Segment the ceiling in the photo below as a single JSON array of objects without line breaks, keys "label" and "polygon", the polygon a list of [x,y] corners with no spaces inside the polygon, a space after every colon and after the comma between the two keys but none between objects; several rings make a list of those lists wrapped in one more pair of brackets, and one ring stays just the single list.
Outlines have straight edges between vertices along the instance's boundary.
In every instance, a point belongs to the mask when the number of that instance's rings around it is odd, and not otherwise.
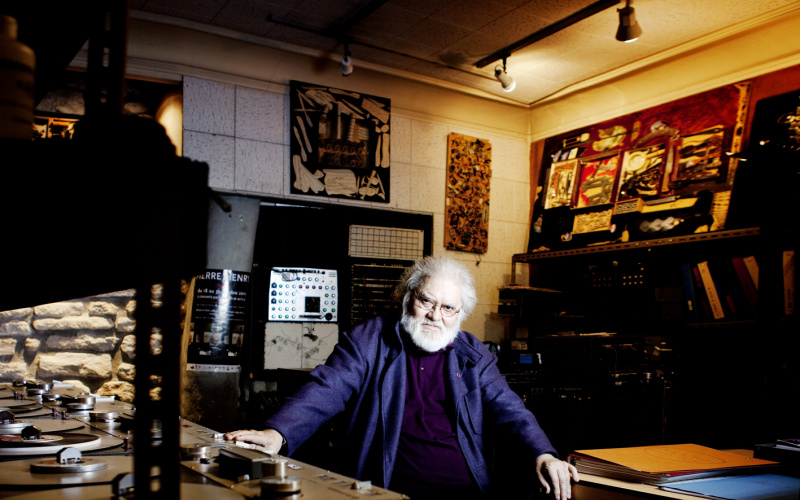
[{"label": "ceiling", "polygon": [[[800,0],[635,0],[632,5],[644,33],[637,41],[625,44],[614,39],[619,20],[616,9],[625,5],[609,0],[394,0],[130,0],[131,16],[224,33],[230,36],[246,35],[247,39],[321,57],[340,59],[347,39],[356,71],[359,66],[455,88],[489,97],[508,99],[527,106],[565,90],[635,68],[720,37],[731,35],[800,8]],[[594,4],[602,10],[512,53],[507,59],[507,70],[517,83],[514,92],[504,92],[493,74],[500,57],[479,68],[475,63]]]}]

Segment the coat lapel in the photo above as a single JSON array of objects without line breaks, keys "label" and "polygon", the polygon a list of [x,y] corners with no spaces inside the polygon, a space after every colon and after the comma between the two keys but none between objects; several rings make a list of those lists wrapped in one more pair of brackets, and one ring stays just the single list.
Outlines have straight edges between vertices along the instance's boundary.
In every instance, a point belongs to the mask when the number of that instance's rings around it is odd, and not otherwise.
[{"label": "coat lapel", "polygon": [[383,457],[384,485],[390,484],[390,472],[394,469],[395,453],[390,453],[389,450],[397,450],[399,441],[405,403],[406,385],[406,363],[399,330],[400,326],[398,321],[394,326],[396,341],[387,346],[387,353],[384,359],[384,363],[380,394],[381,416],[384,425],[380,426],[383,432]]}]

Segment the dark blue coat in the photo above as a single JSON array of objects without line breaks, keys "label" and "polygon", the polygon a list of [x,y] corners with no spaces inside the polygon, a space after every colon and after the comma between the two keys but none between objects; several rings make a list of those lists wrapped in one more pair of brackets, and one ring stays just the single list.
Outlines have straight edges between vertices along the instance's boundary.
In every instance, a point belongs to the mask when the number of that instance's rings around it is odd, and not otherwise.
[{"label": "dark blue coat", "polygon": [[[265,427],[277,430],[286,438],[289,456],[323,424],[338,413],[345,412],[344,443],[337,472],[363,480],[368,479],[381,488],[389,485],[398,445],[406,392],[406,366],[403,342],[399,321],[376,318],[340,334],[339,342],[325,364],[317,367],[311,372],[312,381],[302,387],[272,416],[265,422]],[[458,440],[472,474],[482,491],[487,491],[490,480],[485,454],[487,430],[492,430],[502,439],[511,439],[529,449],[531,459],[543,453],[557,454],[531,412],[527,410],[519,396],[511,390],[496,366],[496,359],[479,340],[469,333],[461,331],[446,356],[445,365],[448,393],[454,396]]]}]

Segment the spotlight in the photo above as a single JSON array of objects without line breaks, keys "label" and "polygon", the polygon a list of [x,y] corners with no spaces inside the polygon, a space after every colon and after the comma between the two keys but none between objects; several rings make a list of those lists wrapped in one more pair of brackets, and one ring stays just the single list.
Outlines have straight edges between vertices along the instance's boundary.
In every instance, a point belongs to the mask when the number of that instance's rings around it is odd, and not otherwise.
[{"label": "spotlight", "polygon": [[353,71],[353,65],[349,49],[348,44],[345,43],[344,51],[344,55],[342,59],[339,67],[339,71],[342,76],[349,76]]},{"label": "spotlight", "polygon": [[496,79],[500,82],[504,91],[509,92],[513,91],[515,89],[516,83],[514,79],[506,73],[506,58],[503,58],[503,64],[501,65],[498,64],[495,68],[495,75]]},{"label": "spotlight", "polygon": [[634,8],[631,5],[631,0],[626,0],[626,5],[624,8],[618,9],[619,17],[619,26],[616,35],[616,39],[627,43],[637,40],[643,31],[636,20]]}]

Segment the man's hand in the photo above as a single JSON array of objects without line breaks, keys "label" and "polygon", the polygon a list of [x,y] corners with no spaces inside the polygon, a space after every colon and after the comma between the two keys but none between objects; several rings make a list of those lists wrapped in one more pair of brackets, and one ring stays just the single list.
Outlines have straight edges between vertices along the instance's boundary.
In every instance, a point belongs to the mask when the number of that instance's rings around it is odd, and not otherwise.
[{"label": "man's hand", "polygon": [[579,479],[578,472],[574,466],[558,459],[550,454],[543,454],[536,458],[536,469],[537,475],[541,483],[545,487],[545,491],[548,495],[551,489],[550,484],[552,484],[555,500],[569,500],[571,497],[571,479],[578,483]]},{"label": "man's hand", "polygon": [[267,452],[274,454],[278,453],[284,441],[283,437],[278,431],[271,429],[261,431],[253,430],[241,430],[230,432],[225,434],[225,439],[231,441],[241,441],[255,444],[265,448]]}]

